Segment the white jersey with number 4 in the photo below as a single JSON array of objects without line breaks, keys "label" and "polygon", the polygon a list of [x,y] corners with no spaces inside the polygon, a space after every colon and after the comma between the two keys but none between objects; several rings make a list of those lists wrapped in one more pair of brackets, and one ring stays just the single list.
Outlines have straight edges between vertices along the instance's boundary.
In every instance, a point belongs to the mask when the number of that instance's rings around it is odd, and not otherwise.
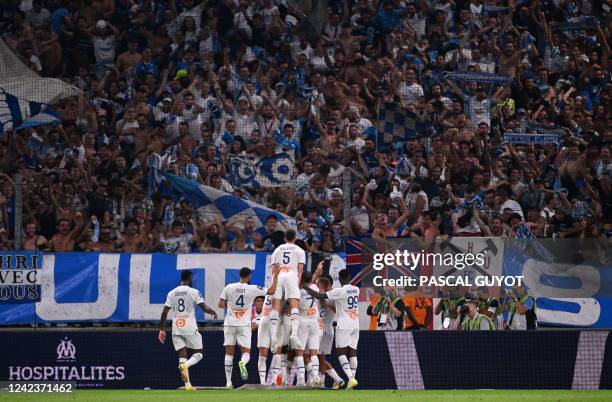
[{"label": "white jersey with number 4", "polygon": [[251,316],[252,306],[255,298],[259,296],[265,296],[269,289],[245,283],[234,283],[226,286],[223,290],[220,298],[226,301],[227,311],[224,322],[224,326],[247,326],[251,324]]},{"label": "white jersey with number 4", "polygon": [[298,264],[305,264],[305,251],[300,247],[291,243],[286,243],[274,249],[271,259],[271,264],[278,264],[280,268],[280,275],[290,272],[298,274]]},{"label": "white jersey with number 4", "polygon": [[348,284],[338,288],[332,289],[326,293],[329,299],[335,302],[337,318],[337,328],[350,330],[353,329],[359,329],[359,289],[358,287]]},{"label": "white jersey with number 4", "polygon": [[173,313],[172,333],[178,335],[189,335],[197,332],[197,324],[195,314],[195,306],[204,302],[201,293],[192,287],[182,285],[171,290],[168,294],[164,305],[172,309]]}]

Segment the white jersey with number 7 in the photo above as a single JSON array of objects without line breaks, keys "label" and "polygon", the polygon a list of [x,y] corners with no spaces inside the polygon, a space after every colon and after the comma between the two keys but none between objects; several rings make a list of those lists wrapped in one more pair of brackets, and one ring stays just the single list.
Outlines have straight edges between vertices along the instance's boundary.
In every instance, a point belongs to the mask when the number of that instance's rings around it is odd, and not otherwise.
[{"label": "white jersey with number 7", "polygon": [[297,245],[290,243],[286,243],[274,249],[271,259],[271,264],[278,264],[280,268],[280,273],[281,275],[288,272],[292,272],[298,275],[298,264],[305,264],[305,251]]},{"label": "white jersey with number 7", "polygon": [[349,284],[347,284],[341,287],[332,289],[326,293],[329,300],[335,301],[337,319],[337,328],[350,330],[355,329],[359,329],[359,288]]}]

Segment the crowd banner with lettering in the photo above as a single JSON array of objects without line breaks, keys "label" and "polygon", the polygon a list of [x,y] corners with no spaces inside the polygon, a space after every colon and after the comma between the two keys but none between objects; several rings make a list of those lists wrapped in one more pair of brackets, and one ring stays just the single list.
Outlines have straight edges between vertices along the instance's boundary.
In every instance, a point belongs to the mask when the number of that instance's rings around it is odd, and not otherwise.
[{"label": "crowd banner with lettering", "polygon": [[450,79],[454,81],[463,82],[476,82],[481,84],[502,85],[510,85],[513,81],[512,77],[502,74],[489,73],[477,72],[449,72],[444,74],[444,79]]},{"label": "crowd banner with lettering", "polygon": [[503,143],[537,145],[546,145],[551,144],[560,145],[560,140],[558,135],[550,134],[541,134],[519,133],[507,133],[503,135]]},{"label": "crowd banner with lettering", "polygon": [[[46,322],[86,322],[103,321],[107,322],[158,321],[168,292],[179,284],[181,270],[191,270],[194,274],[194,287],[201,291],[207,303],[216,307],[221,292],[225,285],[239,280],[239,271],[243,266],[253,269],[252,284],[265,285],[266,271],[271,253],[256,252],[168,254],[92,253],[47,253],[43,254],[13,252],[0,254],[3,265],[0,271],[0,289],[15,285],[15,273],[19,282],[31,272],[33,258],[41,269],[36,271],[39,289],[38,299],[16,303],[0,303],[0,325],[27,324]],[[333,255],[333,269],[335,273],[344,267],[344,254]],[[307,268],[318,258],[316,254],[308,253]],[[198,320],[205,320],[204,316],[198,311]],[[22,267],[16,268],[18,261],[22,261]],[[6,294],[8,290],[0,290],[0,294]]]},{"label": "crowd banner with lettering", "polygon": [[[201,291],[207,303],[215,306],[224,285],[238,280],[238,270],[245,266],[254,269],[253,284],[265,285],[270,276],[269,253],[255,252],[169,254],[91,253],[62,253],[2,252],[0,258],[0,325],[30,324],[49,322],[123,322],[154,321],[158,320],[167,292],[178,285],[181,271],[187,269],[194,271],[194,287]],[[468,275],[522,275],[530,293],[537,297],[538,319],[541,326],[569,326],[589,328],[612,328],[612,274],[610,248],[595,241],[580,240],[538,239],[538,247],[534,247],[533,242],[517,240],[502,242],[497,238],[449,238],[436,244],[436,251],[446,253],[486,253],[484,264],[469,266],[462,270]],[[334,254],[326,271],[337,281],[337,273],[346,266],[351,271],[358,286],[367,287],[366,280],[377,271],[372,270],[371,261],[360,256],[366,249],[359,240],[351,239],[346,243],[356,249],[343,254]],[[316,254],[308,254],[307,269],[313,270],[322,257]],[[435,266],[419,267],[418,274],[438,274],[441,268]],[[393,273],[397,275],[411,275],[405,268]],[[198,320],[204,320],[204,316],[198,311]],[[443,272],[447,276],[456,274]]]},{"label": "crowd banner with lettering", "polygon": [[536,133],[542,134],[555,135],[562,137],[570,132],[568,129],[557,126],[556,125],[552,126],[542,124],[533,122],[527,122],[526,127]]}]

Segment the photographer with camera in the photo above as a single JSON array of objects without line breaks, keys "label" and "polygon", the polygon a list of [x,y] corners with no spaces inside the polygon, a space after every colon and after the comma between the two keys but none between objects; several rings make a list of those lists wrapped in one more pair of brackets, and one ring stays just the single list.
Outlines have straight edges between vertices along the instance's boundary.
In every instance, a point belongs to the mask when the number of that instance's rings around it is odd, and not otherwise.
[{"label": "photographer with camera", "polygon": [[451,287],[450,289],[439,295],[440,299],[436,305],[434,311],[435,315],[441,314],[442,330],[452,330],[456,329],[457,321],[461,322],[466,313],[460,314],[460,309],[465,303],[465,298],[458,295],[456,288]]},{"label": "photographer with camera", "polygon": [[509,318],[505,328],[515,330],[533,330],[537,329],[536,298],[528,294],[524,286],[513,286],[512,290],[507,290],[505,299],[501,310],[509,313]]},{"label": "photographer with camera", "polygon": [[398,295],[396,290],[392,288],[385,288],[381,287],[376,289],[376,294],[367,309],[367,313],[371,318],[369,330],[402,330],[404,326],[404,315],[405,307],[401,297]]},{"label": "photographer with camera", "polygon": [[486,286],[482,286],[477,289],[478,303],[478,313],[485,315],[491,319],[494,325],[495,329],[499,329],[503,328],[503,323],[501,311],[501,306],[500,301],[496,298],[490,297],[489,290]]},{"label": "photographer with camera", "polygon": [[465,295],[465,304],[460,309],[460,313],[466,316],[462,323],[456,322],[457,330],[465,331],[482,330],[496,330],[493,321],[486,315],[480,312],[479,303],[480,305],[480,298],[475,294],[470,293]]}]

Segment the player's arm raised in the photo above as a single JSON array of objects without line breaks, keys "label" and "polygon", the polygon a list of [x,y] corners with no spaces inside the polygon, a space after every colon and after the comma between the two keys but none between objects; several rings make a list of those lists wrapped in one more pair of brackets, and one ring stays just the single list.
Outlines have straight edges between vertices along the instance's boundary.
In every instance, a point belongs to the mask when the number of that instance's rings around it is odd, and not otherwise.
[{"label": "player's arm raised", "polygon": [[[323,271],[323,265],[324,261],[320,261],[317,265],[317,267],[314,273],[313,272],[312,283],[316,283],[317,279],[322,275]],[[301,284],[301,279],[300,282]]]},{"label": "player's arm raised", "polygon": [[267,292],[268,295],[272,295],[275,293],[278,280],[278,278],[280,271],[280,266],[277,264],[273,264],[272,269],[273,276],[272,279],[272,283]]},{"label": "player's arm raised", "polygon": [[304,264],[302,263],[298,263],[298,268],[297,266],[298,272],[298,283],[299,285],[302,281],[302,277]]},{"label": "player's arm raised", "polygon": [[311,296],[319,300],[324,300],[329,299],[326,293],[320,293],[314,290],[307,286],[302,288],[307,291]]},{"label": "player's arm raised", "polygon": [[165,342],[166,336],[165,327],[169,310],[170,310],[170,307],[166,306],[164,306],[161,316],[160,321],[160,330],[158,336],[159,341],[163,344]]},{"label": "player's arm raised", "polygon": [[305,263],[305,252],[301,249],[300,248],[299,258],[298,265],[297,263],[298,277],[298,284],[301,284],[302,280],[302,276]]}]

